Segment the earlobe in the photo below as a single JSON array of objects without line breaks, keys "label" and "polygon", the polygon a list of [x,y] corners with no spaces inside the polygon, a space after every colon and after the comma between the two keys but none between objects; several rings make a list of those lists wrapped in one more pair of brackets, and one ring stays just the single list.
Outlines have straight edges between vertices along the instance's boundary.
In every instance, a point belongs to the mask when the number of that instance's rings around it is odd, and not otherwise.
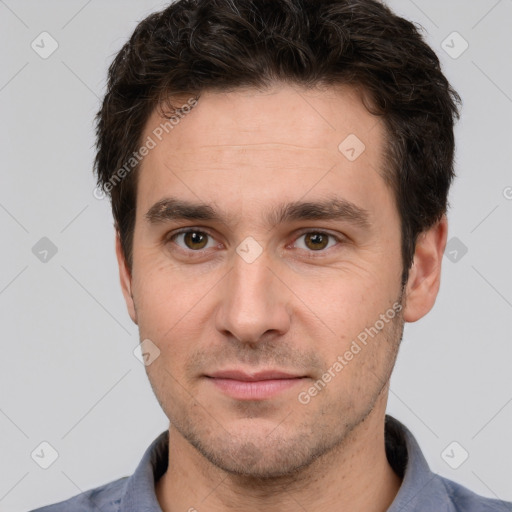
[{"label": "earlobe", "polygon": [[122,291],[130,317],[135,324],[137,324],[137,316],[132,293],[132,277],[128,268],[126,262],[121,243],[119,232],[116,230],[116,255],[118,263],[120,282]]},{"label": "earlobe", "polygon": [[405,306],[403,312],[403,317],[406,322],[415,322],[427,314],[433,308],[440,286],[441,266],[447,238],[447,220],[444,214],[442,219],[429,229],[419,235],[416,243],[413,264],[410,270],[405,293]]}]

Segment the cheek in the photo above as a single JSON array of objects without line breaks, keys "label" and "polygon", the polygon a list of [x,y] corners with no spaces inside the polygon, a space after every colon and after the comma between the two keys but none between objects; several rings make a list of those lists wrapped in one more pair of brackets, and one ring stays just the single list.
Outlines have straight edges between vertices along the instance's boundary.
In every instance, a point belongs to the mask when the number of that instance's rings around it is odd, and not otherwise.
[{"label": "cheek", "polygon": [[196,325],[194,318],[198,311],[196,307],[201,298],[201,287],[196,281],[188,279],[176,269],[166,266],[148,265],[138,267],[139,273],[134,275],[134,282],[133,289],[141,336],[157,340],[163,340],[170,338],[177,337],[177,333],[185,328],[190,329]]},{"label": "cheek", "polygon": [[342,270],[332,271],[322,276],[294,276],[293,283],[293,290],[298,299],[297,304],[301,309],[308,308],[336,334],[353,334],[352,329],[366,326],[368,322],[374,322],[389,306],[389,302],[394,300],[397,287],[397,283],[388,281],[384,273],[366,268],[351,266]]},{"label": "cheek", "polygon": [[304,301],[316,315],[312,317],[302,305],[301,309],[309,316],[303,320],[303,326],[315,342],[316,351],[324,362],[326,371],[330,370],[337,378],[324,374],[325,378],[333,380],[332,392],[339,390],[344,393],[351,387],[350,396],[373,396],[387,377],[387,372],[394,358],[399,334],[393,320],[397,317],[396,308],[399,308],[399,282],[388,277],[382,269],[373,271],[361,268],[353,269],[327,279],[317,280],[313,283],[302,279],[297,282],[297,296],[309,298]]}]

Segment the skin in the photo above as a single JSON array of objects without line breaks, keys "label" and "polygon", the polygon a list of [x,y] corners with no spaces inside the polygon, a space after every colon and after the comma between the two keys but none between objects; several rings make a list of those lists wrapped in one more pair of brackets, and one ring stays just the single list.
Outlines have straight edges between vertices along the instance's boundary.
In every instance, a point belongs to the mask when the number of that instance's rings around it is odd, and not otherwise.
[{"label": "skin", "polygon": [[[138,183],[132,269],[127,268],[118,237],[116,247],[122,289],[131,318],[139,327],[141,340],[150,339],[161,353],[146,369],[155,394],[170,422],[169,468],[155,486],[162,511],[210,510],[280,511],[313,510],[386,511],[402,483],[387,462],[384,445],[384,421],[390,377],[398,351],[404,322],[415,322],[432,308],[439,288],[441,264],[447,233],[446,217],[419,236],[413,263],[405,289],[399,285],[402,271],[400,219],[392,191],[383,179],[385,128],[379,119],[368,113],[356,91],[348,87],[305,89],[277,84],[265,91],[203,92],[197,105],[143,160]],[[243,400],[228,396],[206,376],[224,369],[241,369],[249,373],[264,369],[277,369],[300,376],[292,386],[267,399]],[[335,195],[367,211],[366,227],[345,219],[288,221],[270,226],[266,221],[267,213],[280,202],[318,201]],[[153,205],[168,196],[211,205],[227,215],[224,221],[176,220],[151,223],[144,216]],[[311,388],[366,328],[374,325],[396,303],[403,307],[306,405],[297,397]],[[350,134],[355,134],[367,147],[358,158],[350,162],[337,147]],[[235,250],[250,235],[263,250],[250,264]],[[183,236],[169,238],[184,226],[203,233],[206,248]],[[163,120],[155,109],[146,126],[143,141]],[[333,236],[325,248],[313,234],[319,231]]]}]

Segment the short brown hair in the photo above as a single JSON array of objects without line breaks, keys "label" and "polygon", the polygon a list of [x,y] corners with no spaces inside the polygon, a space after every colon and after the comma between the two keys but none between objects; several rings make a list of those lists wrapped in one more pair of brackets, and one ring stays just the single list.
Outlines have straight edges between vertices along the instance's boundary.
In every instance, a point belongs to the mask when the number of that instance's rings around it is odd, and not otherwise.
[{"label": "short brown hair", "polygon": [[414,24],[396,15],[386,6],[375,0],[179,0],[160,12],[152,14],[138,24],[133,34],[117,55],[109,68],[107,91],[97,117],[97,152],[95,163],[98,185],[110,194],[115,225],[119,233],[125,258],[131,270],[138,166],[112,187],[112,177],[140,147],[143,130],[152,111],[175,95],[191,95],[198,98],[204,90],[231,90],[238,87],[264,88],[276,82],[290,83],[308,87],[319,85],[353,84],[369,95],[368,111],[382,117],[387,129],[388,140],[386,152],[388,167],[385,178],[393,190],[401,221],[402,239],[403,279],[404,283],[413,258],[417,235],[435,224],[446,211],[448,192],[453,176],[454,141],[453,126],[461,100],[442,73],[437,56],[425,42]]}]

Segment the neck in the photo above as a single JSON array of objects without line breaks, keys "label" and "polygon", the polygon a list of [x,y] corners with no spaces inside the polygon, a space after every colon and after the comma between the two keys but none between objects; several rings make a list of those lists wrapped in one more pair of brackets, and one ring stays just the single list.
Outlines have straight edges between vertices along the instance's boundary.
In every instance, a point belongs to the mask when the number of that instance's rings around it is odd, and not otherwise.
[{"label": "neck", "polygon": [[229,474],[213,465],[194,449],[171,425],[169,431],[169,463],[167,471],[156,484],[156,494],[163,512],[206,510],[213,512],[223,512],[231,510],[282,512],[295,511],[299,508],[307,510],[322,510],[326,512],[345,510],[372,512],[383,512],[388,509],[397,493],[401,482],[388,463],[385,451],[384,428],[385,408],[376,407],[369,416],[346,437],[342,445],[321,457],[298,474],[264,481]]}]

